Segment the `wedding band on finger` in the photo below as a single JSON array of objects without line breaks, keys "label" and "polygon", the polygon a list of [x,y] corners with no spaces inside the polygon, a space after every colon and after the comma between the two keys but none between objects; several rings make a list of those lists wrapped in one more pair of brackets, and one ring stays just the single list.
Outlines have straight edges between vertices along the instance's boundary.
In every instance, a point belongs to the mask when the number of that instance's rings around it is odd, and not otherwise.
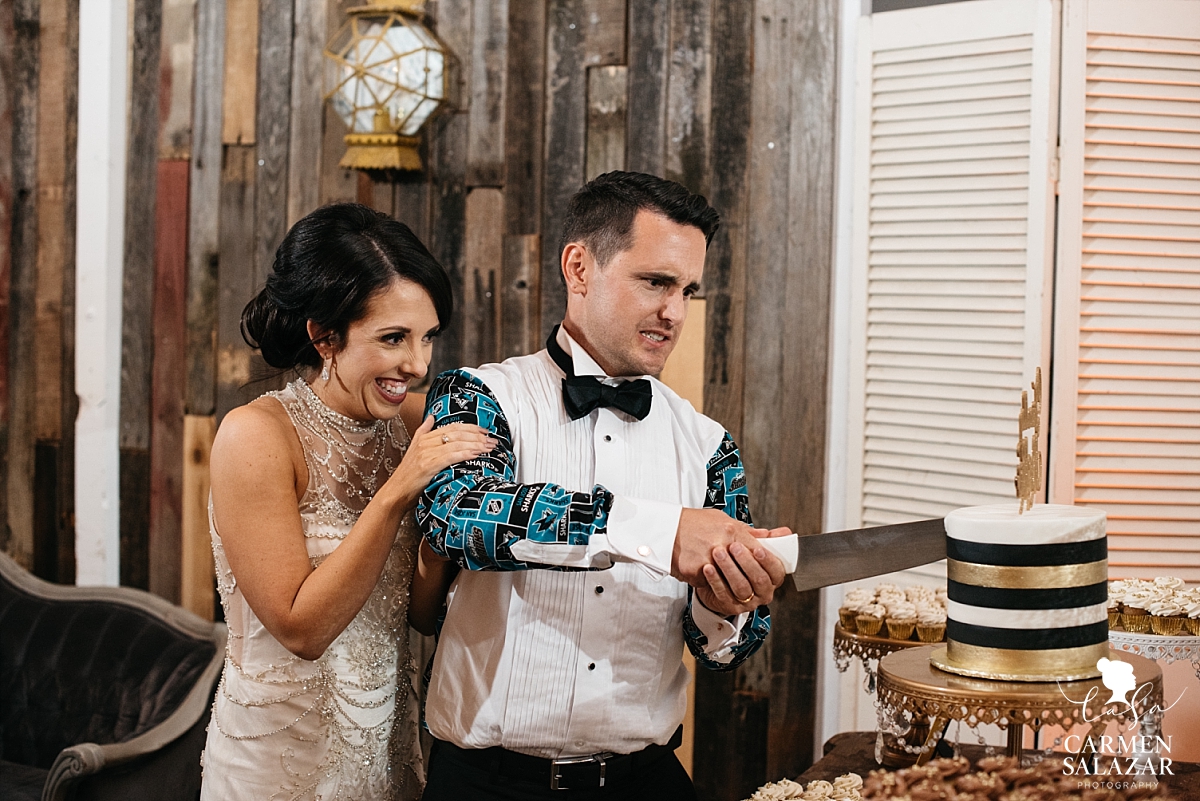
[{"label": "wedding band on finger", "polygon": [[441,438],[442,443],[444,444],[448,444],[449,440],[449,435],[444,433]]},{"label": "wedding band on finger", "polygon": [[748,603],[754,599],[755,594],[753,593],[745,599],[736,599],[738,604],[743,605]]}]

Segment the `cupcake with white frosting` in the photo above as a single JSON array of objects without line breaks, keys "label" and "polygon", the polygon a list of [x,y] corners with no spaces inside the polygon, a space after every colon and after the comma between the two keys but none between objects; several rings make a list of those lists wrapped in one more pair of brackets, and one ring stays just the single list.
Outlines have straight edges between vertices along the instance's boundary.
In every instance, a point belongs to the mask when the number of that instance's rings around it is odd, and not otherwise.
[{"label": "cupcake with white frosting", "polygon": [[945,609],[931,606],[918,611],[916,630],[917,635],[921,642],[930,643],[941,642],[945,637],[947,616]]},{"label": "cupcake with white frosting", "polygon": [[907,600],[903,600],[892,603],[887,607],[888,611],[886,622],[889,638],[897,640],[906,640],[911,639],[917,620],[916,606]]},{"label": "cupcake with white frosting", "polygon": [[1147,607],[1150,618],[1151,629],[1156,634],[1168,636],[1176,636],[1181,634],[1186,616],[1183,605],[1178,601],[1174,592],[1150,602]]},{"label": "cupcake with white frosting", "polygon": [[844,597],[842,606],[838,610],[840,624],[843,630],[853,633],[856,629],[856,618],[862,608],[874,601],[874,593],[864,588],[855,588],[848,591]]},{"label": "cupcake with white frosting", "polygon": [[1193,592],[1184,603],[1184,611],[1186,615],[1185,625],[1191,634],[1196,636],[1200,636],[1200,592]]},{"label": "cupcake with white frosting", "polygon": [[887,608],[880,603],[865,604],[856,617],[856,627],[859,634],[870,636],[878,636],[887,615]]},{"label": "cupcake with white frosting", "polygon": [[1152,585],[1140,584],[1130,586],[1122,599],[1123,609],[1121,616],[1122,624],[1127,631],[1135,633],[1147,633],[1150,629],[1150,623],[1148,609],[1149,604],[1158,599],[1160,593]]}]

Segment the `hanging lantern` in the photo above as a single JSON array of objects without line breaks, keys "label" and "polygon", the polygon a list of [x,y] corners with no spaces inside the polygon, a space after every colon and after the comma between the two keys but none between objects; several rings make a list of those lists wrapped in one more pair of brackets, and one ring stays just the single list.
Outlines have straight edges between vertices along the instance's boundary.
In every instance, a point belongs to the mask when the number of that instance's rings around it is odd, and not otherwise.
[{"label": "hanging lantern", "polygon": [[421,170],[418,132],[443,101],[446,48],[423,24],[424,0],[371,0],[369,5],[348,9],[349,18],[326,47],[330,91],[326,98],[350,130],[345,139],[347,151],[339,166],[365,170]]}]

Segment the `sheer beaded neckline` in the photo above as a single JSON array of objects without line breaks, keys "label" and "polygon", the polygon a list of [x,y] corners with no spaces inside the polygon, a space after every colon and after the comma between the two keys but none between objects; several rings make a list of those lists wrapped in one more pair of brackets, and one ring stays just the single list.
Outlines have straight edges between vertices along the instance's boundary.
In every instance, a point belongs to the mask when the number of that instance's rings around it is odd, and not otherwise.
[{"label": "sheer beaded neckline", "polygon": [[301,512],[313,512],[320,521],[336,525],[352,525],[375,494],[399,464],[409,439],[400,417],[363,423],[333,410],[323,402],[303,378],[298,378],[280,392],[271,393],[284,407],[297,430],[309,470],[308,486],[300,505]]}]

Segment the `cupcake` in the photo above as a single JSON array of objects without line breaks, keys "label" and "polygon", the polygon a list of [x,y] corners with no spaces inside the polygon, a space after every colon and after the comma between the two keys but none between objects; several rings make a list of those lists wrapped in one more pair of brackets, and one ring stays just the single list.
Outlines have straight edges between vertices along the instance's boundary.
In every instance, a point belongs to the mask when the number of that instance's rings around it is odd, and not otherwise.
[{"label": "cupcake", "polygon": [[1119,596],[1110,595],[1108,601],[1108,624],[1110,629],[1116,629],[1120,621],[1122,604]]},{"label": "cupcake", "polygon": [[886,622],[889,638],[897,640],[910,640],[917,622],[915,605],[906,600],[895,602],[887,607],[888,611]]},{"label": "cupcake", "polygon": [[877,603],[864,605],[856,617],[857,632],[862,635],[877,636],[882,628],[887,612],[886,607]]},{"label": "cupcake", "polygon": [[1185,624],[1189,632],[1193,635],[1200,636],[1200,597],[1200,593],[1194,593],[1192,599],[1187,601],[1184,605],[1184,611],[1187,616]]},{"label": "cupcake", "polygon": [[1158,576],[1153,581],[1153,585],[1159,588],[1172,590],[1176,590],[1182,588],[1184,584],[1183,579],[1171,576]]},{"label": "cupcake", "polygon": [[1156,599],[1157,593],[1149,587],[1138,587],[1128,590],[1122,600],[1123,608],[1121,615],[1121,622],[1127,631],[1135,633],[1147,633],[1150,629],[1150,621],[1147,606]]},{"label": "cupcake", "polygon": [[843,630],[852,633],[856,631],[856,618],[862,607],[873,602],[874,593],[863,588],[854,588],[847,592],[843,600],[843,604],[839,609],[839,623]]},{"label": "cupcake", "polygon": [[832,784],[832,791],[830,798],[834,801],[855,801],[861,798],[861,791],[863,784],[863,778],[854,772],[837,777]]},{"label": "cupcake", "polygon": [[916,633],[921,642],[928,643],[941,642],[944,638],[946,627],[946,614],[944,610],[932,607],[919,611],[916,626]]},{"label": "cupcake", "polygon": [[1150,616],[1150,623],[1153,633],[1168,636],[1176,636],[1181,634],[1186,616],[1183,607],[1176,599],[1173,593],[1148,603],[1147,610]]}]

